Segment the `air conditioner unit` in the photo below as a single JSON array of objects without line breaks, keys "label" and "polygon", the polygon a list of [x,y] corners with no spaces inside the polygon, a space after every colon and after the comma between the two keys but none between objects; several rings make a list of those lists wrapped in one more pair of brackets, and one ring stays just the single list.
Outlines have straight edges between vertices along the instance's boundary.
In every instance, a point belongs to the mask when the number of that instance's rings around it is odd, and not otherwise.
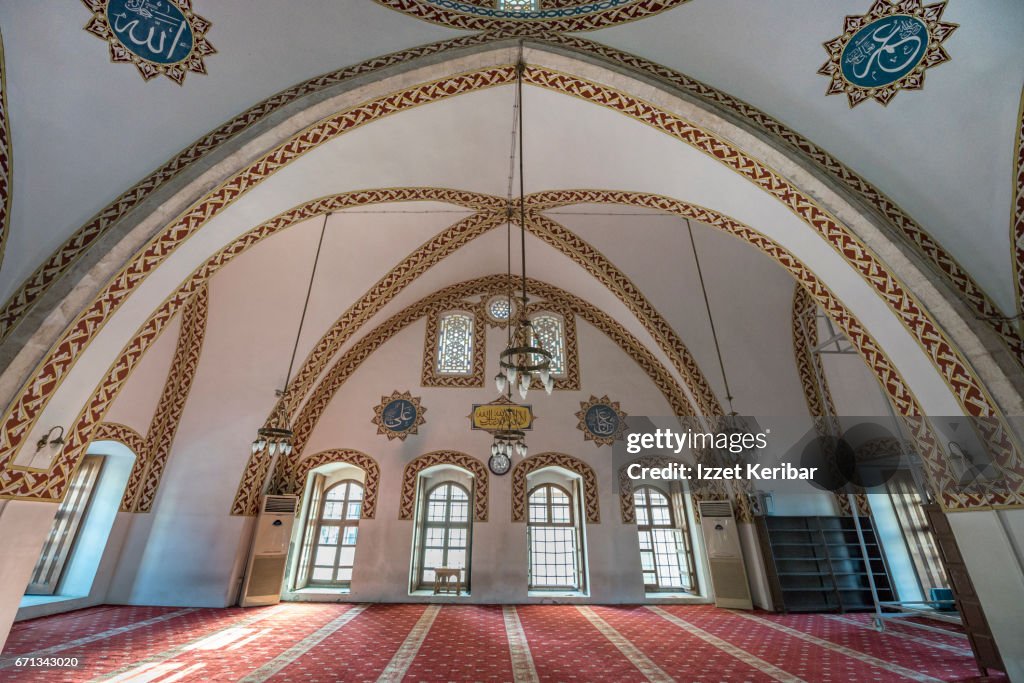
[{"label": "air conditioner unit", "polygon": [[277,604],[280,599],[292,529],[298,504],[298,497],[291,495],[267,495],[263,500],[251,546],[239,604],[244,607]]},{"label": "air conditioner unit", "polygon": [[742,609],[753,609],[752,601],[736,522],[730,501],[703,501],[698,503],[702,530],[710,568],[711,580],[715,595],[716,606],[725,608]]}]

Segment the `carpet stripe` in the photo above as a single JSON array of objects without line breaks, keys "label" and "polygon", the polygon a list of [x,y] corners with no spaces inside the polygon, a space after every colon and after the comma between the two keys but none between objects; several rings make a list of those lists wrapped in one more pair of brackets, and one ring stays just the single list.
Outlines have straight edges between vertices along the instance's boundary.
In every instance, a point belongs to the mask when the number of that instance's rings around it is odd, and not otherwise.
[{"label": "carpet stripe", "polygon": [[283,652],[272,660],[239,681],[239,683],[259,683],[267,680],[347,624],[366,609],[368,605],[356,605]]},{"label": "carpet stripe", "polygon": [[776,666],[722,639],[671,614],[660,607],[654,606],[645,607],[680,628],[744,662],[781,683],[806,683],[803,679],[791,674]]},{"label": "carpet stripe", "polygon": [[213,631],[204,633],[193,639],[164,651],[152,655],[105,673],[93,679],[95,681],[107,681],[124,673],[138,668],[144,664],[153,664],[167,661],[187,651],[189,647],[216,634],[224,632],[230,629],[243,627],[258,622],[287,609],[287,605],[281,604],[276,606],[265,609],[254,615],[226,625]]},{"label": "carpet stripe", "polygon": [[733,611],[732,613],[743,618],[769,627],[791,636],[817,645],[831,651],[840,653],[882,669],[904,676],[913,680],[934,683],[941,683],[941,680],[907,668],[852,649],[802,632],[772,621],[738,611]]},{"label": "carpet stripe", "polygon": [[538,683],[539,679],[530,649],[517,612],[515,606],[506,604],[503,608],[503,616],[511,655],[514,679],[514,683]]},{"label": "carpet stripe", "polygon": [[59,654],[69,649],[77,647],[125,633],[147,626],[160,623],[197,610],[193,608],[186,608],[141,621],[107,630],[60,644],[35,651],[6,657],[0,657],[0,669],[8,668],[14,665],[15,660],[19,658],[36,658],[54,654]]},{"label": "carpet stripe", "polygon": [[[883,635],[890,635],[926,646],[944,650],[965,657],[973,657],[973,653],[970,649],[944,643],[932,639],[924,636],[920,636],[892,628],[891,624],[887,624]],[[826,615],[826,618],[856,626],[863,629],[877,632],[876,629],[869,625],[846,617],[835,615]]]},{"label": "carpet stripe", "polygon": [[420,649],[433,623],[441,609],[440,605],[432,604],[424,612],[378,679],[378,683],[388,683],[399,680],[405,675]]},{"label": "carpet stripe", "polygon": [[577,606],[577,610],[594,626],[635,666],[640,670],[647,679],[653,683],[672,683],[673,679],[644,654],[628,639],[611,626],[588,606]]}]

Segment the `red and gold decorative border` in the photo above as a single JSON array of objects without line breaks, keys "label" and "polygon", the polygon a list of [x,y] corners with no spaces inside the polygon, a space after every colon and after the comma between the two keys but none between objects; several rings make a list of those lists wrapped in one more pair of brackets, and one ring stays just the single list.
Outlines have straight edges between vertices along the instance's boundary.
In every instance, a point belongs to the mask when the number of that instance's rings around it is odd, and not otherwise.
[{"label": "red and gold decorative border", "polygon": [[[629,3],[572,16],[551,16],[540,18],[488,17],[444,8],[427,0],[376,0],[379,4],[428,22],[463,30],[478,31],[503,35],[544,35],[550,33],[592,31],[642,19],[681,5],[690,0],[635,0]],[[579,2],[574,5],[599,4]],[[572,6],[564,3],[558,3],[563,7]]]},{"label": "red and gold decorative border", "polygon": [[[932,238],[887,196],[821,148],[758,109],[738,99],[662,65],[578,36],[551,33],[542,37],[544,42],[596,56],[650,76],[739,116],[804,155],[874,207],[943,274],[975,309],[979,317],[996,331],[1018,359],[1024,359],[1024,344],[1016,326],[1007,319],[965,270]],[[77,259],[101,235],[143,199],[194,161],[275,111],[305,96],[359,75],[433,54],[503,40],[504,33],[475,34],[387,55],[305,81],[256,105],[190,146],[159,170],[130,189],[74,234],[42,265],[25,282],[0,311],[0,341],[5,338],[35,302]],[[1017,264],[1024,263],[1024,249],[1016,250]]]},{"label": "red and gold decorative border", "polygon": [[[872,207],[919,253],[933,266],[974,309],[978,317],[993,329],[1018,361],[1024,364],[1024,342],[1019,331],[965,269],[929,234],[887,195],[825,150],[756,107],[693,78],[657,63],[582,37],[558,34],[543,37],[543,42],[589,54],[655,78],[661,82],[738,116],[746,122],[804,156]],[[1024,248],[1018,253],[1018,264],[1024,264]]]},{"label": "red and gold decorative border", "polygon": [[6,67],[2,34],[0,32],[0,264],[2,264],[6,246],[9,229],[13,189],[12,185],[13,171],[13,160],[11,136],[7,98]]},{"label": "red and gold decorative border", "polygon": [[511,517],[513,522],[525,522],[527,517],[526,512],[527,489],[526,485],[527,475],[540,469],[555,466],[561,467],[576,473],[582,478],[586,522],[592,524],[600,523],[600,516],[597,477],[592,467],[578,458],[563,453],[547,452],[529,456],[515,465],[512,472],[512,495],[511,502],[512,508]]},{"label": "red and gold decorative border", "polygon": [[[56,347],[61,353],[52,352],[8,413],[0,438],[0,455],[5,461],[20,446],[36,416],[92,336],[137,284],[183,240],[200,228],[207,220],[289,161],[345,131],[366,124],[369,120],[424,103],[510,82],[512,67],[501,67],[450,77],[378,99],[317,123],[227,182],[173,223],[109,284],[104,293],[69,327]],[[654,106],[608,88],[564,74],[534,67],[526,70],[526,79],[532,84],[565,92],[630,115],[690,144],[726,164],[778,198],[834,246],[874,286],[919,339],[970,415],[996,416],[991,401],[952,346],[916,301],[848,231],[774,172],[730,147],[727,143]],[[32,474],[8,468],[0,474],[4,495],[34,497],[39,483]],[[1015,453],[1006,431],[1000,425],[991,433],[1009,446],[1007,453]]]},{"label": "red and gold decorative border", "polygon": [[[506,275],[500,273],[452,285],[411,305],[374,329],[338,359],[317,387],[295,422],[295,450],[289,460],[279,460],[273,478],[277,482],[285,480],[287,473],[300,458],[303,447],[333,396],[366,359],[396,333],[432,310],[441,310],[472,295],[505,292],[507,285]],[[589,303],[552,285],[531,279],[528,284],[530,294],[558,303],[560,308],[568,308],[606,335],[637,363],[661,392],[675,414],[688,415],[692,409],[684,392],[662,363],[635,337],[613,318]],[[269,462],[266,458],[250,456],[231,509],[232,515],[254,515],[257,511],[258,492],[266,476]]]},{"label": "red and gold decorative border", "polygon": [[[1013,205],[1011,211],[1011,223],[1010,236],[1013,247],[1013,257],[1012,261],[1015,287],[1016,314],[1024,313],[1024,246],[1024,88],[1022,88],[1020,104],[1015,133],[1013,171]],[[1024,322],[1017,323],[1024,328]]]},{"label": "red and gold decorative border", "polygon": [[78,229],[44,262],[28,277],[0,309],[0,343],[6,338],[45,292],[70,269],[89,248],[112,227],[143,201],[191,165],[246,130],[266,119],[271,115],[301,99],[359,76],[441,52],[488,43],[494,38],[486,35],[472,35],[439,42],[374,58],[340,70],[317,76],[278,93],[250,108],[188,146],[159,169],[130,188]]},{"label": "red and gold decorative border", "polygon": [[474,522],[486,522],[488,518],[489,500],[489,481],[487,469],[483,462],[467,454],[456,451],[441,450],[427,453],[416,458],[407,464],[403,471],[399,513],[399,520],[413,520],[418,476],[424,469],[438,465],[453,465],[469,472],[474,476],[473,496]]},{"label": "red and gold decorative border", "polygon": [[296,469],[287,474],[288,488],[281,493],[296,493],[302,500],[308,475],[312,469],[328,464],[341,463],[352,465],[362,470],[365,474],[364,490],[361,515],[361,519],[371,519],[375,517],[380,481],[380,466],[371,456],[353,449],[332,449],[314,454],[300,461]]},{"label": "red and gold decorative border", "polygon": [[143,436],[130,427],[120,423],[108,422],[101,422],[95,429],[93,441],[109,440],[118,442],[130,449],[136,456],[136,461],[140,460],[145,450],[145,440]]}]

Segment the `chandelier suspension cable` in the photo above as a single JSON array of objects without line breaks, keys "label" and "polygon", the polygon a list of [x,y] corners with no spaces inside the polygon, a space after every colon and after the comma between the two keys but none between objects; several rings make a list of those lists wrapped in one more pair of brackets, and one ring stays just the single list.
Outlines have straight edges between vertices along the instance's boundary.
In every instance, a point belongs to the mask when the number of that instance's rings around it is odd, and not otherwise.
[{"label": "chandelier suspension cable", "polygon": [[518,107],[517,111],[519,135],[518,134],[519,189],[521,240],[522,279],[522,298],[523,314],[525,315],[527,303],[526,239],[525,194],[524,171],[524,141],[523,112],[524,107],[523,96],[523,77],[526,66],[522,53],[522,42],[520,56],[516,66],[517,82],[517,95]]},{"label": "chandelier suspension cable", "polygon": [[730,415],[736,414],[733,408],[733,398],[728,381],[722,353],[714,321],[699,257],[690,220],[686,218],[686,222],[697,271],[709,322],[717,357],[721,372],[728,402]]},{"label": "chandelier suspension cable", "polygon": [[324,239],[328,218],[332,215],[329,211],[324,216],[313,264],[295,341],[293,347],[284,385],[283,391],[287,391],[293,369],[299,343],[307,313],[312,290]]},{"label": "chandelier suspension cable", "polygon": [[279,451],[282,457],[292,454],[294,433],[289,424],[288,413],[284,397],[288,389],[309,304],[324,240],[327,222],[332,213],[325,213],[322,225],[295,341],[293,347],[283,388],[276,391],[279,397],[271,417],[265,425],[257,430],[257,437],[252,443],[252,451],[254,455],[266,450],[272,459]]}]

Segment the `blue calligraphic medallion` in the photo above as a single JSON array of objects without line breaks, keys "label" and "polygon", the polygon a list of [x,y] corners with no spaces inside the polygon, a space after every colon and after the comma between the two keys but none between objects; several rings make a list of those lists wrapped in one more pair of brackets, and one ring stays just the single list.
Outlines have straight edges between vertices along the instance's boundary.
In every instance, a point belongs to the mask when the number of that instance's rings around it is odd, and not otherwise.
[{"label": "blue calligraphic medallion", "polygon": [[167,0],[108,0],[106,11],[107,20],[114,34],[127,49],[142,59],[157,64],[168,65],[183,61],[191,54],[195,40],[193,30],[185,14],[174,4]]},{"label": "blue calligraphic medallion", "polygon": [[85,30],[108,42],[112,61],[133,63],[146,81],[163,74],[180,85],[188,72],[206,73],[204,57],[217,52],[204,36],[212,24],[192,11],[192,0],[80,0],[94,13]]},{"label": "blue calligraphic medallion", "polygon": [[842,74],[849,82],[864,88],[882,87],[898,81],[912,71],[923,60],[929,40],[927,26],[922,20],[904,15],[891,15],[872,22],[856,33],[847,44],[841,55]]},{"label": "blue calligraphic medallion", "polygon": [[585,441],[594,441],[596,445],[611,445],[617,440],[621,439],[626,428],[625,420],[626,415],[620,408],[618,402],[613,402],[606,396],[599,398],[592,396],[589,401],[581,402],[581,410],[575,414],[579,421],[578,428],[583,432]]},{"label": "blue calligraphic medallion", "polygon": [[872,98],[885,106],[900,90],[915,90],[923,87],[926,70],[951,59],[941,45],[958,25],[940,21],[946,2],[923,6],[923,0],[904,0],[898,4],[875,2],[866,16],[846,16],[844,33],[823,44],[830,58],[817,72],[832,78],[826,95],[846,94],[851,107]]},{"label": "blue calligraphic medallion", "polygon": [[382,395],[380,404],[374,408],[375,416],[372,421],[378,425],[378,434],[387,435],[388,439],[398,438],[403,441],[410,434],[416,434],[419,426],[425,423],[423,415],[427,410],[420,405],[420,398],[411,396],[410,392],[402,392],[394,391],[390,397]]}]

